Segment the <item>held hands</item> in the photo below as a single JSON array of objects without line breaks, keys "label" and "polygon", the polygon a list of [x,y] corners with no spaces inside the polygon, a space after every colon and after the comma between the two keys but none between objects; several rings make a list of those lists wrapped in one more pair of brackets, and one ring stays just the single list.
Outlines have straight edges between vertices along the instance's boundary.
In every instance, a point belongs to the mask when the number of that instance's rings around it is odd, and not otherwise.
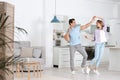
[{"label": "held hands", "polygon": [[89,39],[87,35],[85,35],[83,36],[87,39]]},{"label": "held hands", "polygon": [[96,16],[96,18],[103,20],[103,18],[101,17]]},{"label": "held hands", "polygon": [[98,16],[95,16],[95,18],[102,20],[103,20],[103,18]]},{"label": "held hands", "polygon": [[103,20],[103,18],[98,16],[93,16],[93,17],[90,23],[93,23],[94,22],[96,18]]},{"label": "held hands", "polygon": [[92,39],[86,35],[84,35],[85,38],[92,41]]},{"label": "held hands", "polygon": [[93,16],[91,21],[89,22],[92,23],[95,21],[96,16]]}]

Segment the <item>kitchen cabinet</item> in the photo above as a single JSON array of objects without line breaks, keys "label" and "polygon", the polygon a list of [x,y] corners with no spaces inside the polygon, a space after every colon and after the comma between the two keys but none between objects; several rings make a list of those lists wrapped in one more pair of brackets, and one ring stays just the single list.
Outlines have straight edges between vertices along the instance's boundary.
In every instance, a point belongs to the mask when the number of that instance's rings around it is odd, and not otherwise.
[{"label": "kitchen cabinet", "polygon": [[111,47],[110,49],[109,62],[109,70],[118,71],[120,71],[120,62],[119,64],[120,58],[120,47]]},{"label": "kitchen cabinet", "polygon": [[[69,47],[54,47],[53,50],[53,67],[61,68],[66,67],[70,67],[70,56]],[[83,58],[81,54],[77,52],[75,54],[74,65],[76,66],[74,67],[81,66],[82,58]]]},{"label": "kitchen cabinet", "polygon": [[101,61],[103,63],[108,63],[109,61],[109,47],[105,47],[103,55]]},{"label": "kitchen cabinet", "polygon": [[[59,46],[55,47],[53,49],[53,67],[58,67],[59,68],[66,67],[70,67],[70,57],[69,46],[63,46],[65,47]],[[103,64],[106,63],[104,64],[109,63],[109,57],[110,53],[109,48],[111,47],[107,46],[109,47],[105,47],[104,52],[104,53],[101,60],[101,64]],[[82,55],[78,52],[76,52],[75,55],[74,63],[75,67],[81,66],[83,56],[82,58]],[[89,62],[93,59],[94,55],[94,52],[92,52],[94,49],[94,47],[87,47],[85,48],[88,54],[88,59],[87,63],[89,66]]]},{"label": "kitchen cabinet", "polygon": [[62,16],[57,16],[58,20],[60,20],[60,23],[54,23],[53,26],[53,43],[54,41],[53,45],[56,46],[61,46],[69,44],[68,43],[63,37],[63,36],[66,32],[69,26],[68,21],[68,17],[66,16],[64,16],[60,15]]},{"label": "kitchen cabinet", "polygon": [[53,29],[57,31],[62,31],[62,32],[67,30],[69,26],[68,21],[68,16],[62,15],[57,15],[58,20],[60,20],[60,23],[54,23],[53,25]]}]

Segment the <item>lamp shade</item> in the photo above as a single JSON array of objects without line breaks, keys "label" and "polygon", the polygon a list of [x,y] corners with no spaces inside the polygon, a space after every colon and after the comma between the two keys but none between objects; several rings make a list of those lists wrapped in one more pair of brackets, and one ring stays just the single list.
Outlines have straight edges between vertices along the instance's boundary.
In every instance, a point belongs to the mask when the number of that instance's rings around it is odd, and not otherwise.
[{"label": "lamp shade", "polygon": [[56,14],[53,19],[52,18],[51,23],[58,23],[61,22],[57,19]]}]

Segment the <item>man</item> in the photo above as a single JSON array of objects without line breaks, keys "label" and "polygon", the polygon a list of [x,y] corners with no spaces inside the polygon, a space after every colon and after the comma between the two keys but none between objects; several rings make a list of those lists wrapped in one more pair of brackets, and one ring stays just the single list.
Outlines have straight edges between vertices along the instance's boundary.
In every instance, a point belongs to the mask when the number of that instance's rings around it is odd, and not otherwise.
[{"label": "man", "polygon": [[81,26],[77,26],[76,23],[75,19],[71,18],[73,19],[69,19],[69,24],[70,26],[67,32],[64,37],[65,39],[66,40],[70,42],[70,66],[72,74],[75,74],[74,67],[74,57],[75,51],[77,51],[83,56],[83,60],[81,65],[82,69],[82,72],[85,73],[85,71],[88,75],[90,70],[86,65],[87,58],[88,56],[86,52],[81,45],[80,30],[83,30],[89,27],[93,22],[95,18],[95,15],[90,22],[86,24]]}]

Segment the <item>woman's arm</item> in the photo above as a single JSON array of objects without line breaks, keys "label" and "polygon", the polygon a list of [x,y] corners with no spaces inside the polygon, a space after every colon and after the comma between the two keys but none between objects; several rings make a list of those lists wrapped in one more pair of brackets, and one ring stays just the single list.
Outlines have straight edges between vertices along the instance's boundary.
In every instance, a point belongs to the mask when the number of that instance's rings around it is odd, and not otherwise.
[{"label": "woman's arm", "polygon": [[92,38],[92,37],[85,35],[85,38],[89,40],[93,41],[96,40]]},{"label": "woman's arm", "polygon": [[93,17],[90,22],[84,25],[80,26],[80,29],[83,30],[89,27],[90,25],[91,27],[91,25],[94,21],[96,17],[97,16],[93,16]]}]

